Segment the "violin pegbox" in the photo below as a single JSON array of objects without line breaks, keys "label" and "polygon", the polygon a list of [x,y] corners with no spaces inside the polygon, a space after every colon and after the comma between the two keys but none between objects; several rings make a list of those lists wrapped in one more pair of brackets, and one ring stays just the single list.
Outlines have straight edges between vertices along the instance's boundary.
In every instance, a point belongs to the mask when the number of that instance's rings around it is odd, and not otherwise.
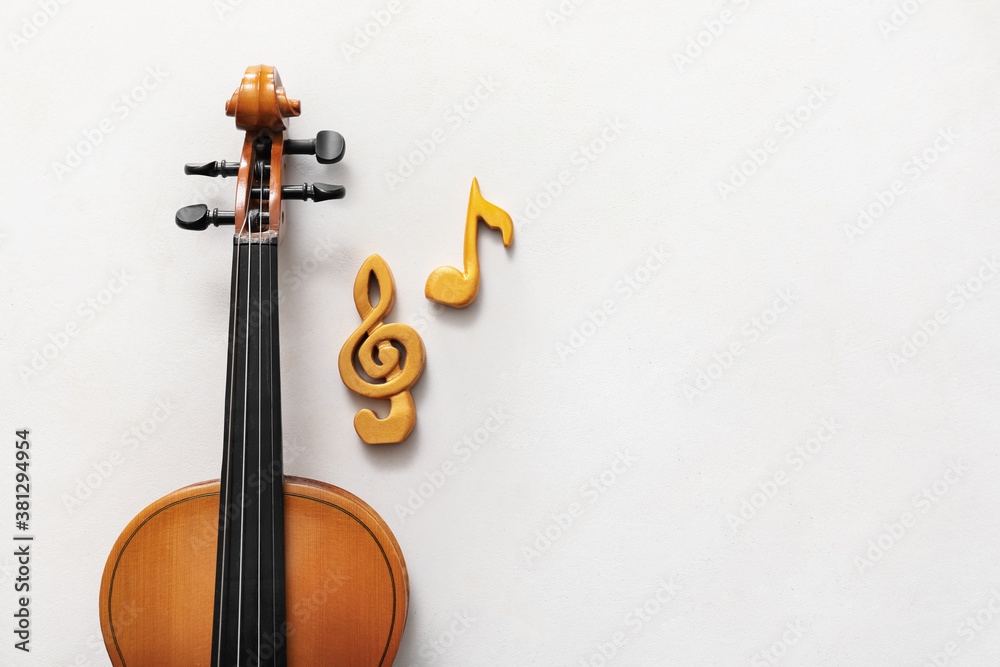
[{"label": "violin pegbox", "polygon": [[210,210],[204,203],[185,207],[176,212],[175,222],[179,227],[189,230],[204,230],[210,225],[234,224],[237,238],[276,238],[280,230],[283,200],[302,200],[323,201],[343,198],[346,192],[343,186],[320,183],[287,186],[282,184],[282,162],[285,154],[314,155],[321,164],[331,164],[341,161],[345,151],[344,138],[337,132],[326,130],[319,132],[314,139],[294,140],[285,138],[286,119],[301,114],[301,101],[288,98],[276,69],[270,66],[261,65],[248,67],[238,88],[226,103],[226,114],[235,118],[236,127],[246,132],[239,161],[224,160],[204,163],[190,163],[185,166],[185,174],[218,177],[237,176],[237,186],[234,211]]}]

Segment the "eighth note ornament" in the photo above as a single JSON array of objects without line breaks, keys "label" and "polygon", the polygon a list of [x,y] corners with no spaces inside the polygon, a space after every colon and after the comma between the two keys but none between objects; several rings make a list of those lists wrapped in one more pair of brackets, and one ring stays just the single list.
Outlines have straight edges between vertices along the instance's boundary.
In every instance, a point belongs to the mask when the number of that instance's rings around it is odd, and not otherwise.
[{"label": "eighth note ornament", "polygon": [[464,245],[464,272],[450,266],[443,266],[436,269],[430,274],[426,282],[425,291],[426,298],[456,308],[464,308],[471,304],[477,296],[480,278],[480,272],[477,246],[478,222],[481,220],[491,227],[501,231],[504,246],[508,247],[512,240],[514,230],[511,217],[506,211],[484,199],[480,193],[478,181],[474,177],[472,184],[466,222]]}]

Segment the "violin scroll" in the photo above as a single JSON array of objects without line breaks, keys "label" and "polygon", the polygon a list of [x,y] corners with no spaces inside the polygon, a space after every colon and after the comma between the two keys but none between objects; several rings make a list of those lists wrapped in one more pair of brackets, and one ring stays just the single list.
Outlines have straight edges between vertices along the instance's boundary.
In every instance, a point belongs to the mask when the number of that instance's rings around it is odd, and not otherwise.
[{"label": "violin scroll", "polygon": [[272,66],[258,65],[247,68],[240,86],[226,103],[226,116],[235,117],[237,127],[250,132],[268,130],[280,133],[285,129],[284,118],[301,114],[301,102],[287,97],[276,69]]},{"label": "violin scroll", "polygon": [[314,155],[321,164],[332,164],[340,161],[345,153],[345,140],[338,132],[327,130],[319,132],[315,138],[304,140],[285,139],[286,119],[301,114],[301,103],[287,96],[276,68],[258,64],[247,69],[240,84],[226,104],[226,114],[235,118],[237,127],[246,132],[240,159],[187,164],[184,174],[217,177],[238,177],[234,211],[221,211],[199,204],[180,209],[175,216],[175,223],[183,229],[201,231],[211,225],[234,224],[237,237],[254,239],[269,236],[277,237],[282,219],[281,203],[284,199],[322,201],[342,199],[346,193],[344,186],[319,183],[290,186],[282,186],[282,163],[285,154]]}]

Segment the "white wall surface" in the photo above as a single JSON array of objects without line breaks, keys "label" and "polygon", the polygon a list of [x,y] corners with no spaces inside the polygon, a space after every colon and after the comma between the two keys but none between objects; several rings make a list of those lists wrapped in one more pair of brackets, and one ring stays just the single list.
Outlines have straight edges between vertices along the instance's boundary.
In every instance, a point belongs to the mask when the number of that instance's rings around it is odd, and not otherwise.
[{"label": "white wall surface", "polygon": [[[176,488],[219,475],[231,234],[222,229],[190,234],[173,226],[175,209],[195,202],[231,209],[234,181],[183,176],[184,162],[237,158],[242,137],[222,109],[248,64],[274,64],[304,111],[290,126],[293,139],[335,128],[347,137],[347,159],[333,168],[289,157],[286,182],[323,181],[347,185],[343,202],[288,204],[281,262],[302,275],[285,281],[281,317],[284,417],[289,473],[337,484],[361,496],[383,515],[404,548],[413,599],[397,665],[994,665],[1000,652],[998,428],[1000,299],[1000,187],[1000,5],[978,0],[619,2],[588,0],[436,3],[419,0],[344,2],[10,0],[0,11],[0,116],[5,132],[0,226],[2,401],[0,572],[0,664],[60,666],[109,665],[99,634],[97,595],[105,557],[122,528],[145,505]],[[417,325],[427,346],[427,370],[415,391],[419,427],[402,446],[366,447],[352,431],[353,414],[370,403],[350,395],[337,373],[337,352],[358,321],[351,294],[355,272],[373,251],[387,259],[399,288],[392,320]],[[482,287],[474,306],[457,312],[424,300],[423,282],[435,266],[459,264],[469,183],[477,175],[485,197],[515,216],[515,243],[505,251],[496,232],[481,233]],[[13,432],[27,426],[32,437],[32,653],[13,649]],[[449,460],[457,470],[410,515],[401,510]],[[387,177],[409,161],[421,163],[391,187]],[[495,433],[480,431],[494,412],[505,416]],[[450,634],[456,614],[471,619],[459,637]],[[172,406],[165,421],[151,421],[161,400]],[[473,453],[462,442],[478,436],[485,444]]]}]

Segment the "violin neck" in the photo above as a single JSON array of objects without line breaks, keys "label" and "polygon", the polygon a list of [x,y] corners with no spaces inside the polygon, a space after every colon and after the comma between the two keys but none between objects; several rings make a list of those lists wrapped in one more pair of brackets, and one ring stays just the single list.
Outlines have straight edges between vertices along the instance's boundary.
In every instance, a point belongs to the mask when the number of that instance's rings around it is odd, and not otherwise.
[{"label": "violin neck", "polygon": [[285,604],[282,441],[281,430],[278,319],[278,275],[276,238],[241,237],[235,239],[232,280],[224,446],[221,478],[212,667],[253,664],[270,667],[285,667]]}]

